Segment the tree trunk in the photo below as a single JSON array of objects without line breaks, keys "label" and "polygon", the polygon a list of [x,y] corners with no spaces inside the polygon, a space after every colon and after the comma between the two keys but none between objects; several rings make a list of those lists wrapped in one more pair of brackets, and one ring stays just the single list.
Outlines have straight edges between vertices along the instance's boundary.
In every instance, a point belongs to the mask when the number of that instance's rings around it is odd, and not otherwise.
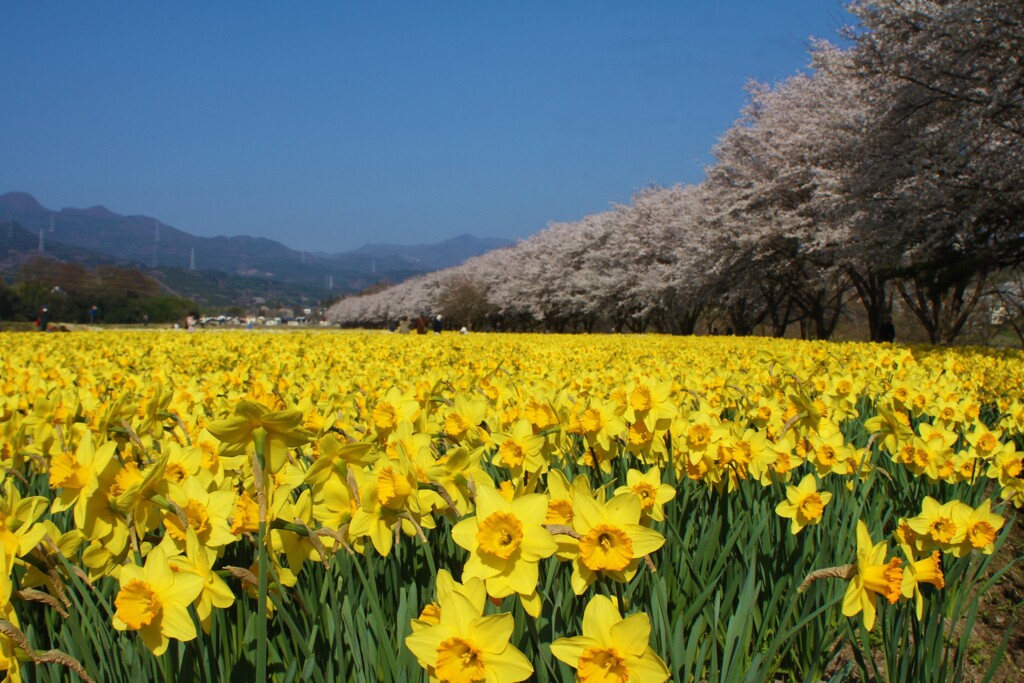
[{"label": "tree trunk", "polygon": [[952,280],[946,279],[943,271],[933,271],[929,273],[919,273],[912,278],[898,283],[898,292],[924,327],[932,344],[941,345],[951,344],[962,330],[970,314],[978,304],[987,282],[986,273],[982,272],[974,279],[968,274]]},{"label": "tree trunk", "polygon": [[867,314],[868,320],[870,341],[880,341],[882,324],[886,317],[891,311],[891,301],[888,284],[888,277],[873,273],[862,274],[848,267],[845,272],[850,279]]}]

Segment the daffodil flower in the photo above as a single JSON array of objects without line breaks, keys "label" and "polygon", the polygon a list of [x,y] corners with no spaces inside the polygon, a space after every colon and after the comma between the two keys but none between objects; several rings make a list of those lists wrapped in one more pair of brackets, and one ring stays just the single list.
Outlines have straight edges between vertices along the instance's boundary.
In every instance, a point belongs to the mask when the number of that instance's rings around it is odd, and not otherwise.
[{"label": "daffodil flower", "polygon": [[463,592],[452,591],[440,599],[438,623],[418,630],[406,637],[405,644],[432,678],[443,682],[468,683],[483,681],[490,683],[516,683],[527,679],[533,672],[533,667],[523,653],[509,643],[514,627],[513,617],[509,614],[481,616],[482,604],[475,604]]},{"label": "daffodil flower", "polygon": [[599,572],[619,582],[627,582],[634,576],[642,558],[660,548],[666,539],[659,533],[641,525],[641,505],[637,497],[631,493],[618,494],[605,505],[586,495],[576,495],[573,502],[573,527],[580,537],[577,543],[578,551],[573,560],[572,586],[575,593],[580,596],[596,578]]},{"label": "daffodil flower", "polygon": [[903,573],[903,578],[901,584],[902,597],[914,599],[916,616],[920,620],[923,614],[923,596],[920,590],[920,584],[927,583],[941,590],[945,585],[944,575],[942,571],[939,550],[934,550],[918,559],[917,554],[910,545],[901,543],[900,547],[908,561]]},{"label": "daffodil flower", "polygon": [[842,613],[849,618],[863,612],[863,624],[869,631],[873,628],[876,616],[876,595],[883,595],[892,605],[898,601],[902,593],[903,572],[901,560],[895,557],[886,562],[887,545],[884,541],[874,545],[864,520],[858,520],[857,537],[858,544],[856,573],[849,584],[843,600]]},{"label": "daffodil flower", "polygon": [[115,599],[116,612],[113,617],[113,627],[119,631],[137,630],[145,646],[158,657],[165,652],[171,638],[185,642],[194,639],[197,634],[192,620],[188,613],[188,605],[198,597],[204,588],[204,578],[197,573],[172,571],[166,554],[158,547],[149,554],[143,567],[128,564],[122,568],[120,574],[120,589]]},{"label": "daffodil flower", "polygon": [[665,664],[649,645],[651,628],[649,616],[642,612],[622,618],[613,599],[602,595],[595,595],[584,610],[583,635],[555,640],[550,647],[554,656],[577,670],[577,680],[581,683],[660,683],[668,679],[670,674]]},{"label": "daffodil flower", "polygon": [[9,563],[16,557],[22,557],[32,550],[42,539],[46,532],[46,528],[36,520],[46,511],[48,500],[40,496],[22,497],[12,481],[8,480],[3,485],[3,495],[0,501],[0,544],[4,547]]},{"label": "daffodil flower", "polygon": [[637,497],[641,505],[642,521],[648,524],[650,520],[661,521],[665,520],[664,504],[672,500],[676,494],[676,489],[670,485],[661,482],[661,468],[653,467],[645,473],[631,468],[627,473],[627,484],[619,487],[613,492],[617,495],[622,494],[631,494]]},{"label": "daffodil flower", "polygon": [[511,471],[513,476],[517,478],[522,477],[524,472],[536,473],[545,471],[549,464],[542,454],[546,439],[542,436],[535,435],[531,423],[524,418],[516,421],[507,432],[496,432],[493,436],[493,441],[499,446],[493,460],[494,464],[506,468]]},{"label": "daffodil flower", "polygon": [[828,491],[819,492],[817,488],[817,480],[813,474],[806,474],[797,486],[786,486],[787,500],[778,504],[775,512],[781,517],[791,519],[790,531],[794,535],[800,532],[805,526],[817,524],[822,520],[825,505],[831,500],[832,494]]},{"label": "daffodil flower", "polygon": [[438,572],[435,582],[436,592],[436,600],[425,606],[418,619],[411,620],[411,627],[414,632],[440,623],[441,612],[440,603],[446,598],[449,593],[456,592],[460,593],[466,597],[474,607],[476,614],[482,614],[487,600],[487,595],[484,582],[477,578],[469,579],[462,583],[456,582],[448,570],[442,568]]},{"label": "daffodil flower", "polygon": [[227,584],[213,569],[216,558],[216,551],[203,545],[192,529],[188,529],[186,543],[187,556],[172,556],[167,563],[173,572],[190,572],[202,578],[204,586],[193,602],[202,628],[206,634],[210,632],[212,612],[215,607],[221,609],[229,607],[234,603],[235,597],[233,592]]},{"label": "daffodil flower", "polygon": [[[4,544],[0,544],[0,619],[10,622],[16,628],[20,627],[19,621],[10,599],[13,587],[10,572],[14,558],[6,552]],[[18,659],[15,651],[16,647],[14,641],[0,632],[0,674],[6,673],[6,679],[14,681],[20,681],[20,668]]]},{"label": "daffodil flower", "polygon": [[933,498],[926,496],[923,501],[921,514],[907,520],[909,527],[915,532],[920,543],[919,551],[925,551],[935,547],[945,550],[950,549],[960,544],[965,538],[966,528],[961,524],[957,524],[954,508],[957,501],[941,504]]},{"label": "daffodil flower", "polygon": [[479,578],[484,581],[489,595],[499,598],[518,593],[528,614],[535,617],[540,614],[541,600],[536,588],[539,578],[538,561],[554,554],[558,547],[551,533],[543,528],[547,512],[547,498],[542,494],[520,495],[509,502],[494,488],[484,485],[477,487],[477,503],[476,516],[461,520],[452,530],[452,537],[456,544],[471,552],[463,573],[463,579]]},{"label": "daffodil flower", "polygon": [[169,511],[164,515],[163,522],[166,529],[164,543],[170,546],[167,551],[177,553],[185,550],[186,528],[194,532],[199,542],[207,548],[218,549],[237,540],[237,536],[231,532],[228,518],[234,509],[236,496],[233,491],[208,491],[196,477],[188,477],[180,485],[168,484],[168,498],[178,506],[184,519],[184,523],[175,511]]},{"label": "daffodil flower", "polygon": [[963,539],[953,550],[958,557],[963,557],[973,550],[977,550],[984,554],[989,555],[994,552],[996,538],[1005,521],[1002,516],[991,512],[991,501],[986,499],[977,509],[962,503],[953,506],[953,518],[958,529],[962,529]]},{"label": "daffodil flower", "polygon": [[263,405],[251,400],[242,400],[235,405],[234,416],[206,424],[207,431],[225,444],[238,447],[243,446],[253,439],[254,433],[258,428],[266,431],[267,468],[270,473],[278,471],[284,464],[288,449],[300,446],[306,443],[313,437],[303,426],[304,418],[302,411],[295,408],[278,411],[272,411]]}]

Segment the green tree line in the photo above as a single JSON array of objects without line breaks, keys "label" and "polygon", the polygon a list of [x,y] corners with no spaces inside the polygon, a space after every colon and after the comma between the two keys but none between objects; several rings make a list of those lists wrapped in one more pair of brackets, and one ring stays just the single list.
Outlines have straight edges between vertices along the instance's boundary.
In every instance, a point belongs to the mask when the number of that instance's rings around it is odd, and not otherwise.
[{"label": "green tree line", "polygon": [[[7,321],[32,321],[37,319],[43,306],[47,306],[49,322],[125,324],[148,322],[165,323],[181,319],[198,309],[196,303],[190,299],[172,295],[163,290],[159,282],[136,269],[104,265],[90,268],[79,264],[36,258],[19,267],[11,284],[0,279],[0,317]],[[95,305],[95,313],[89,313]]]}]

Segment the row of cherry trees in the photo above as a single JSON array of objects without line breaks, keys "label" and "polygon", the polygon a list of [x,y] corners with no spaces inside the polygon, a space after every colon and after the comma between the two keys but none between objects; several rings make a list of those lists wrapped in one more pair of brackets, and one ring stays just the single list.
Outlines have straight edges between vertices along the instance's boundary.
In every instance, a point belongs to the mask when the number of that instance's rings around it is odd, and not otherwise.
[{"label": "row of cherry trees", "polygon": [[852,47],[841,49],[824,42],[814,45],[810,73],[794,76],[775,86],[751,85],[749,104],[713,150],[716,160],[698,186],[644,189],[629,204],[570,223],[556,224],[515,245],[373,294],[345,299],[330,309],[330,319],[343,324],[378,324],[421,313],[447,313],[456,323],[510,329],[591,330],[600,328],[692,334],[702,315],[736,334],[749,334],[760,326],[779,336],[797,322],[806,337],[829,338],[847,305],[862,304],[873,339],[878,339],[896,298],[917,317],[932,343],[952,342],[990,286],[993,274],[1021,262],[1024,250],[1024,4],[1018,0],[862,0],[849,6],[861,24],[848,32]]}]

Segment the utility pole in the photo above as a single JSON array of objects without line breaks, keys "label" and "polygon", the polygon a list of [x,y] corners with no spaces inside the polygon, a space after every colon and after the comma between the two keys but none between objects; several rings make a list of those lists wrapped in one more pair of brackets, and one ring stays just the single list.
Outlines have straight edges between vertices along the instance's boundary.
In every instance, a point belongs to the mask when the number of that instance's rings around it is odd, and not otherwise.
[{"label": "utility pole", "polygon": [[44,232],[42,227],[40,227],[38,235],[38,251],[41,253],[45,253]]},{"label": "utility pole", "polygon": [[190,249],[190,259],[189,270],[194,271],[196,270],[195,259],[195,253],[194,247]]}]

